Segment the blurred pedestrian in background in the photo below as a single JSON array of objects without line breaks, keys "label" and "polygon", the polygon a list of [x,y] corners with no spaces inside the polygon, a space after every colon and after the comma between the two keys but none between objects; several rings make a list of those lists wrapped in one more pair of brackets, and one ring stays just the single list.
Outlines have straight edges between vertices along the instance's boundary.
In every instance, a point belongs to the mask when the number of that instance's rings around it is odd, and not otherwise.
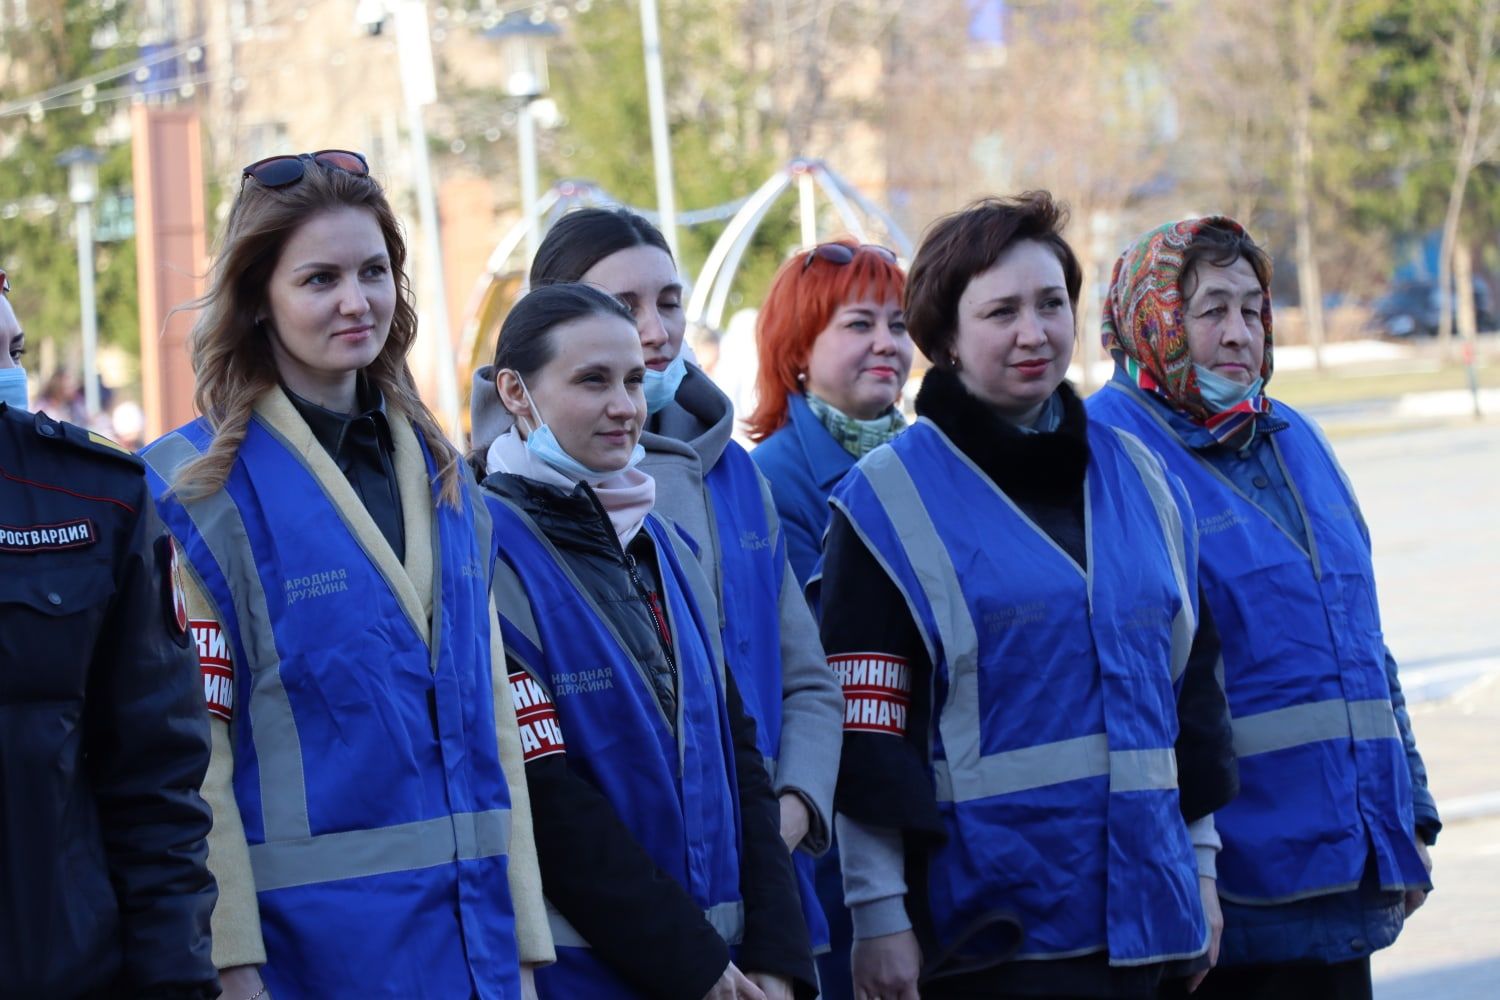
[{"label": "blurred pedestrian in background", "polygon": [[1264,392],[1272,373],[1271,260],[1236,221],[1210,216],[1157,227],[1136,240],[1117,263],[1105,305],[1103,338],[1118,363],[1114,379],[1089,401],[1092,418],[1139,435],[1186,485],[1198,513],[1204,589],[1222,637],[1224,670],[1243,794],[1216,815],[1224,845],[1218,870],[1225,925],[1221,964],[1198,993],[1206,996],[1274,1000],[1358,1000],[1372,995],[1369,953],[1390,945],[1430,887],[1428,849],[1441,827],[1405,707],[1394,659],[1382,638],[1369,535],[1352,488],[1316,424]]},{"label": "blurred pedestrian in background", "polygon": [[0,831],[0,995],[20,997],[113,997],[210,998],[220,995],[208,938],[216,890],[206,864],[210,812],[198,791],[209,763],[209,733],[173,547],[154,509],[140,460],[97,434],[28,410],[22,329],[6,296],[10,283],[0,269]]},{"label": "blurred pedestrian in background", "polygon": [[553,930],[560,961],[537,974],[543,998],[661,997],[787,1000],[816,993],[812,958],[792,865],[780,835],[780,811],[734,673],[725,669],[715,598],[693,550],[675,526],[655,515],[656,482],[637,467],[645,453],[638,443],[647,416],[644,357],[632,315],[612,296],[588,284],[556,284],[534,289],[513,308],[501,329],[494,365],[498,381],[484,390],[497,395],[516,422],[485,451],[485,484],[495,525],[496,583],[525,751],[545,893],[555,912]]},{"label": "blurred pedestrian in background", "polygon": [[1082,270],[1060,233],[1066,217],[1046,192],[981,202],[933,224],[911,264],[904,303],[911,336],[933,363],[915,400],[919,423],[865,456],[834,491],[821,588],[822,635],[849,702],[836,811],[846,898],[854,918],[853,974],[856,997],[870,998],[1123,997],[1151,997],[1165,978],[1202,975],[1218,951],[1212,814],[1236,791],[1228,717],[1217,677],[1218,639],[1198,591],[1196,520],[1180,485],[1136,439],[1091,421],[1064,376],[1073,352]]},{"label": "blurred pedestrian in background", "polygon": [[417,394],[406,360],[417,333],[399,222],[360,154],[334,150],[262,160],[246,168],[191,340],[201,418],[162,437],[145,451],[160,510],[190,563],[192,616],[213,723],[214,754],[204,792],[214,810],[211,859],[222,890],[214,922],[214,953],[229,997],[513,997],[522,992],[518,963],[550,960],[516,725],[489,593],[488,517],[462,462]]}]

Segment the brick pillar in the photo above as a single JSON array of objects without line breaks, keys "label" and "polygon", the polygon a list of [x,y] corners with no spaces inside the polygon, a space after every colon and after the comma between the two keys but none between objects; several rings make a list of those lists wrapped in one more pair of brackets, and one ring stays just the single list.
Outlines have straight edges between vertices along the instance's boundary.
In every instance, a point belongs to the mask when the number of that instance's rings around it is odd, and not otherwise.
[{"label": "brick pillar", "polygon": [[198,113],[194,110],[137,105],[131,108],[133,171],[138,268],[142,385],[147,441],[194,418],[194,380],[186,342],[196,313],[170,311],[204,294],[208,266],[204,185]]}]

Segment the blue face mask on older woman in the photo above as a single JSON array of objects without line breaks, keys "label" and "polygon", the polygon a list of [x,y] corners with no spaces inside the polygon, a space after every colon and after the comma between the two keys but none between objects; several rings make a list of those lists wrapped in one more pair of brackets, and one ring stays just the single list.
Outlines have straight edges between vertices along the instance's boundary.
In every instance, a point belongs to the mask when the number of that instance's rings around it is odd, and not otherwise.
[{"label": "blue face mask on older woman", "polygon": [[1248,384],[1237,382],[1219,375],[1209,368],[1195,363],[1194,367],[1200,396],[1212,412],[1221,413],[1228,410],[1257,396],[1262,390],[1265,381],[1262,377],[1258,377]]}]

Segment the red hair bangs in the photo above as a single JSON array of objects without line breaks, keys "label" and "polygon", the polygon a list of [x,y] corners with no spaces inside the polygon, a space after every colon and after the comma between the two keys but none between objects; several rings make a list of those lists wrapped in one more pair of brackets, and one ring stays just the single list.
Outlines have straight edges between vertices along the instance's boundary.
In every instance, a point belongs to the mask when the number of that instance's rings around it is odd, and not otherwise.
[{"label": "red hair bangs", "polygon": [[[752,440],[759,442],[782,427],[789,420],[786,394],[803,392],[798,376],[805,372],[813,342],[827,327],[839,309],[850,302],[866,301],[902,303],[907,279],[899,266],[870,251],[857,252],[850,263],[842,265],[816,258],[809,266],[806,262],[812,249],[796,253],[779,269],[755,322],[759,366],[756,378],[757,406],[745,422]],[[860,245],[850,237],[834,241],[856,249]]]}]

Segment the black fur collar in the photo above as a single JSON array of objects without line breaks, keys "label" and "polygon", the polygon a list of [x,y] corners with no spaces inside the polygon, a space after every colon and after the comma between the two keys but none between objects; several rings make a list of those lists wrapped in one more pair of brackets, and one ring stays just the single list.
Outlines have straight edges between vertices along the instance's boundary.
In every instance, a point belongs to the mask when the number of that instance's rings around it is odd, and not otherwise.
[{"label": "black fur collar", "polygon": [[1024,433],[1008,422],[965,388],[956,373],[934,368],[926,374],[914,404],[917,414],[932,421],[1012,499],[1057,504],[1071,503],[1080,497],[1089,458],[1086,411],[1080,398],[1066,381],[1057,390],[1063,405],[1063,418],[1056,432]]}]

